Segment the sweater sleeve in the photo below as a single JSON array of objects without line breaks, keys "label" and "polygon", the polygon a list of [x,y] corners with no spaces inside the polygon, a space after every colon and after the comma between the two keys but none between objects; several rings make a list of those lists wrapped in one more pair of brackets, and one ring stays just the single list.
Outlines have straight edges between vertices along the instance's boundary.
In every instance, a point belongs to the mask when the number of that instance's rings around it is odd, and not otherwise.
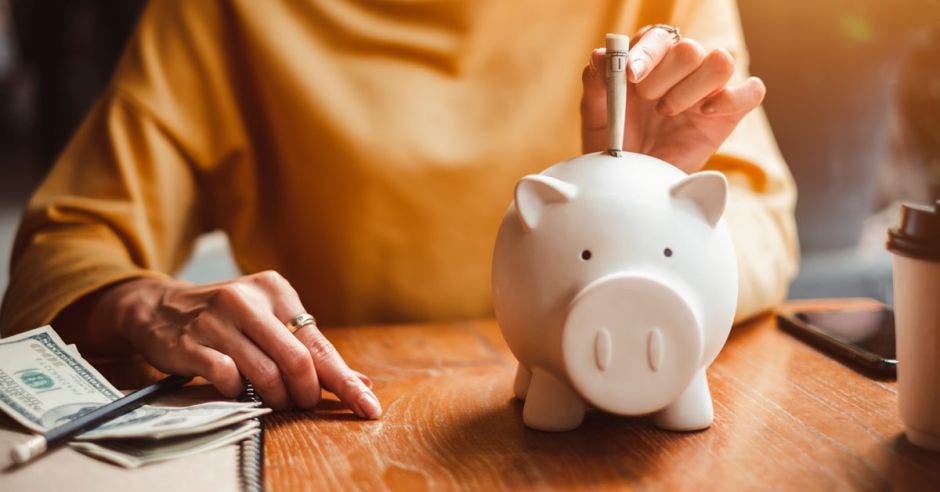
[{"label": "sweater sleeve", "polygon": [[[730,190],[725,216],[735,245],[739,272],[739,290],[735,322],[744,320],[771,308],[785,299],[789,285],[798,270],[799,254],[794,212],[797,190],[788,168],[780,153],[763,109],[759,108],[747,115],[707,164],[705,168],[723,172],[729,180]],[[686,35],[701,42],[708,49],[725,48],[735,57],[736,69],[731,83],[742,82],[748,75],[748,57],[735,0],[686,0],[677,2],[672,21]]]},{"label": "sweater sleeve", "polygon": [[84,295],[111,283],[132,277],[165,275],[179,267],[186,258],[201,226],[195,175],[187,159],[157,123],[129,98],[118,90],[111,90],[96,104],[51,171],[29,202],[14,244],[10,282],[0,315],[0,330],[7,335],[48,323],[63,309]]},{"label": "sweater sleeve", "polygon": [[217,163],[236,161],[243,141],[225,54],[228,44],[222,28],[220,5],[214,2],[155,1],[148,4],[105,93],[94,106],[28,204],[14,244],[9,285],[0,312],[0,333],[7,335],[51,322],[60,311],[81,297],[111,283],[134,277],[170,275],[186,261],[196,238],[202,231],[218,226],[214,188],[206,184],[215,179],[229,185],[245,182],[220,179]]}]

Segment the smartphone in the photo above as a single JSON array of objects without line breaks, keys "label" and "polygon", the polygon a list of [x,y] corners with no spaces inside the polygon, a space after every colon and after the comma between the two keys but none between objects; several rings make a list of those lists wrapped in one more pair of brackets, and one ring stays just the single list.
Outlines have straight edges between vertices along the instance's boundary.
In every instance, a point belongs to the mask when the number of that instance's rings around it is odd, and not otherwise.
[{"label": "smartphone", "polygon": [[894,318],[893,311],[886,306],[874,306],[869,309],[838,310],[828,311],[785,312],[777,314],[778,324],[783,329],[812,345],[837,357],[868,375],[873,375],[884,378],[896,379],[896,361]]}]

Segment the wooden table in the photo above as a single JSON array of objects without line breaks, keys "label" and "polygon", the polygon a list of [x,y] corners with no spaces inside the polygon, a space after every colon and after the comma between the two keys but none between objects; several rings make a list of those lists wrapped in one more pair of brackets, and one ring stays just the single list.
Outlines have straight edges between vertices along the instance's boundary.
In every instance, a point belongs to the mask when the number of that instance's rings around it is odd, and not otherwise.
[{"label": "wooden table", "polygon": [[[380,421],[363,422],[329,399],[315,411],[275,413],[266,419],[266,484],[270,490],[430,489],[563,488],[746,489],[750,488],[935,490],[940,488],[940,456],[915,448],[905,440],[897,413],[896,383],[868,379],[779,330],[770,315],[735,328],[726,346],[708,373],[715,404],[715,423],[708,431],[675,434],[653,428],[647,419],[615,417],[597,412],[589,414],[580,430],[562,433],[545,433],[524,428],[521,418],[522,405],[511,397],[515,362],[493,321],[333,329],[324,330],[352,366],[371,376],[386,413]],[[867,302],[845,300],[814,305],[821,310]]]}]

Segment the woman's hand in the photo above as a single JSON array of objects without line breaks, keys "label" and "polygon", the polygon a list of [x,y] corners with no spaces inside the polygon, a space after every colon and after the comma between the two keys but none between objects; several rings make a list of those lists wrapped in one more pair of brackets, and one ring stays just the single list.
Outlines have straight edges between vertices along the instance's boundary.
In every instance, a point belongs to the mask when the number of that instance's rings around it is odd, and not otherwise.
[{"label": "woman's hand", "polygon": [[[729,53],[723,50],[706,51],[698,42],[690,39],[675,40],[672,33],[663,28],[647,27],[635,36],[628,54],[628,83],[624,150],[651,155],[666,161],[689,173],[700,170],[745,115],[761,103],[766,92],[763,82],[754,76],[736,85],[728,85],[734,71],[734,61]],[[583,70],[583,93],[581,105],[583,151],[587,153],[605,150],[607,146],[606,86],[604,68],[605,49],[594,50],[589,65]]]},{"label": "woman's hand", "polygon": [[334,347],[313,324],[302,327],[292,334],[284,323],[305,311],[296,292],[284,278],[275,272],[267,271],[229,281],[202,286],[174,280],[142,278],[118,284],[103,291],[90,317],[89,323],[113,322],[119,336],[156,368],[167,373],[202,376],[227,396],[236,396],[242,389],[242,375],[250,381],[268,405],[274,408],[286,408],[293,405],[303,408],[314,407],[320,400],[322,388],[333,392],[360,417],[373,419],[381,416],[381,406],[370,389],[371,383],[367,377],[350,369]]}]

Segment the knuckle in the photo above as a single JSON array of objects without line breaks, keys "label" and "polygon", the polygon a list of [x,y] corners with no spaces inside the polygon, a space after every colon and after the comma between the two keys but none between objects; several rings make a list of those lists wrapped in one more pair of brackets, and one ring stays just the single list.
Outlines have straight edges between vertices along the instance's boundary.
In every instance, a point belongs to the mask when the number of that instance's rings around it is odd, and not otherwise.
[{"label": "knuckle", "polygon": [[281,374],[277,367],[271,363],[265,363],[258,368],[254,382],[259,388],[268,389],[276,388],[282,384]]},{"label": "knuckle", "polygon": [[286,373],[292,376],[301,376],[310,373],[313,369],[313,363],[310,352],[304,347],[297,347],[291,346],[286,349],[282,355],[283,363],[283,368]]},{"label": "knuckle", "polygon": [[734,60],[730,53],[723,49],[713,50],[708,56],[709,61],[712,65],[715,72],[723,76],[729,76],[733,73],[734,67]]},{"label": "knuckle", "polygon": [[714,56],[720,57],[729,63],[734,64],[735,58],[731,51],[725,48],[718,48],[713,50]]},{"label": "knuckle", "polygon": [[332,343],[327,338],[321,334],[318,334],[311,343],[310,352],[314,360],[321,360],[329,358],[336,354],[336,350]]},{"label": "knuckle", "polygon": [[697,43],[690,40],[683,40],[673,47],[674,55],[679,62],[683,64],[696,64],[701,62],[705,57],[705,51],[703,47]]},{"label": "knuckle", "polygon": [[219,355],[208,359],[206,366],[206,371],[209,376],[215,380],[224,380],[233,376],[233,373],[237,373],[234,363],[227,355]]},{"label": "knuckle", "polygon": [[756,98],[759,102],[766,96],[767,91],[766,86],[762,80],[758,78],[754,77],[755,80],[752,84],[753,90],[755,94]]},{"label": "knuckle", "polygon": [[280,274],[276,271],[272,270],[264,270],[266,271],[259,272],[251,276],[252,280],[260,284],[268,287],[277,288],[283,287],[287,284],[287,280]]},{"label": "knuckle", "polygon": [[242,310],[246,310],[250,305],[250,296],[245,286],[237,282],[233,282],[219,287],[213,299],[222,306]]},{"label": "knuckle", "polygon": [[351,373],[343,376],[338,384],[342,387],[341,391],[348,393],[354,392],[359,390],[363,384],[356,375]]},{"label": "knuckle", "polygon": [[234,363],[231,358],[225,355],[222,355],[212,358],[208,361],[206,369],[206,377],[215,384],[223,387],[233,392],[240,387],[240,375]]}]

